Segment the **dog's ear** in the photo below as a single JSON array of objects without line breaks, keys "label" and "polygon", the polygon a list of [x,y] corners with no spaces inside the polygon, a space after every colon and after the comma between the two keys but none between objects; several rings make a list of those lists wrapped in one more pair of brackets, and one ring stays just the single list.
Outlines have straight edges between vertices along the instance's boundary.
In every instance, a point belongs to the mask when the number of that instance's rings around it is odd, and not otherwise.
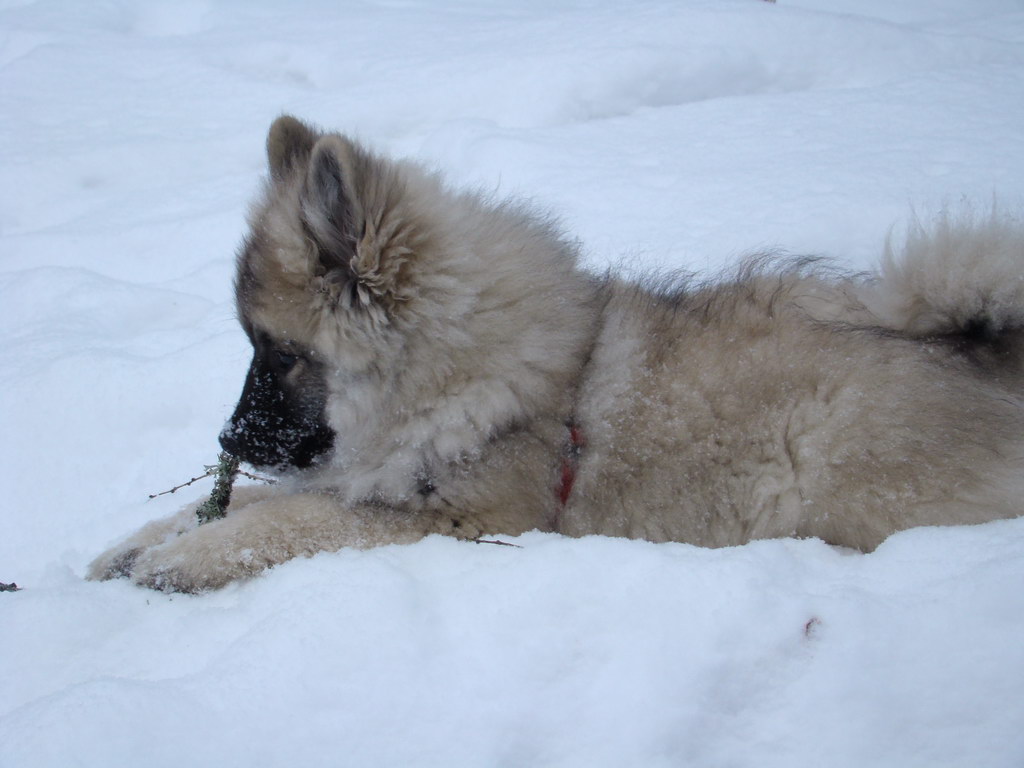
[{"label": "dog's ear", "polygon": [[351,306],[382,306],[386,308],[408,297],[405,276],[406,266],[416,250],[412,240],[414,230],[403,217],[403,187],[392,166],[339,135],[326,135],[317,140],[312,150],[303,187],[300,193],[303,220],[317,247],[315,273],[319,278],[318,287]]},{"label": "dog's ear", "polygon": [[[329,135],[318,140],[312,150],[303,188],[300,194],[303,218],[317,246],[318,270],[319,274],[331,274],[341,270],[354,277],[352,263],[356,253],[361,227],[358,203],[353,185],[352,146],[339,136]],[[332,278],[335,283],[341,275],[333,274]]]},{"label": "dog's ear", "polygon": [[301,121],[289,115],[282,115],[273,122],[269,131],[266,145],[269,169],[273,178],[279,180],[285,177],[290,170],[300,165],[308,159],[319,134]]}]

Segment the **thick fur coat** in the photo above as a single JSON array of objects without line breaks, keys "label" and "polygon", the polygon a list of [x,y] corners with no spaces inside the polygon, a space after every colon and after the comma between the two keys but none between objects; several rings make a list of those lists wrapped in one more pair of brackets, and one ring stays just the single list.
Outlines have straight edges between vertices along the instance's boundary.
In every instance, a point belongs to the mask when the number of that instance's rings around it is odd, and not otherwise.
[{"label": "thick fur coat", "polygon": [[214,588],[300,555],[414,540],[436,532],[469,539],[538,529],[576,536],[596,534],[724,547],[769,537],[814,537],[867,552],[896,530],[919,525],[974,523],[1019,515],[1024,491],[1024,365],[1024,226],[1007,216],[943,217],[930,229],[912,228],[903,247],[887,251],[877,274],[850,277],[815,261],[750,260],[728,279],[635,282],[589,274],[577,267],[577,248],[551,221],[519,205],[450,190],[439,177],[413,164],[380,158],[343,136],[318,132],[289,116],[276,120],[268,136],[269,179],[250,216],[250,231],[239,253],[236,293],[240,320],[255,350],[239,407],[221,435],[224,448],[255,465],[284,471],[279,487],[237,489],[227,518],[197,527],[192,508],[149,525],[93,562],[90,578],[126,577],[153,587],[186,591]]}]

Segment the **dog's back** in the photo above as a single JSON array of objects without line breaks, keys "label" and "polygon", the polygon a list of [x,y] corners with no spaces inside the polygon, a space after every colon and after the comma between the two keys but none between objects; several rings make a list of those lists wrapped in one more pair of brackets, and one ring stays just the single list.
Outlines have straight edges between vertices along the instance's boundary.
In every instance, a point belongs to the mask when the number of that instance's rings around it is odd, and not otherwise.
[{"label": "dog's back", "polygon": [[654,291],[629,284],[612,283],[603,325],[583,383],[576,418],[588,441],[575,489],[562,521],[564,531],[577,534],[592,532],[720,546],[775,536],[818,536],[830,542],[870,550],[894,531],[917,525],[977,522],[1020,514],[1024,463],[1020,346],[1024,314],[1024,231],[1019,223],[994,216],[984,221],[941,219],[932,230],[914,229],[900,255],[889,252],[878,277],[837,279],[818,265],[750,263],[733,279],[710,285]]}]

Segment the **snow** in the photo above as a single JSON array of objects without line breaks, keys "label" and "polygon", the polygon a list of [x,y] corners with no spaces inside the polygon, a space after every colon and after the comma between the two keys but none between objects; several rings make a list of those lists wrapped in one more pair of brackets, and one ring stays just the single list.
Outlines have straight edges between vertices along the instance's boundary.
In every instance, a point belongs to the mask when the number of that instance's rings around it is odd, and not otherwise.
[{"label": "snow", "polygon": [[263,139],[272,118],[285,110],[445,170],[455,183],[528,198],[556,212],[582,242],[591,267],[715,269],[752,249],[828,254],[857,269],[871,266],[891,225],[963,199],[1024,209],[1024,7],[1019,0],[715,0],[601,0],[296,2],[0,0],[0,324],[1,579],[25,589],[0,595],[0,767],[133,765],[478,766],[1024,766],[1024,520],[898,533],[870,555],[835,550],[817,541],[770,541],[724,550],[527,533],[517,549],[431,538],[413,546],[320,554],[215,593],[190,598],[81,579],[86,564],[112,541],[209,490],[199,485],[147,502],[147,496],[194,475],[216,455],[216,436],[240,389],[249,353],[231,306],[232,259],[263,165]]}]

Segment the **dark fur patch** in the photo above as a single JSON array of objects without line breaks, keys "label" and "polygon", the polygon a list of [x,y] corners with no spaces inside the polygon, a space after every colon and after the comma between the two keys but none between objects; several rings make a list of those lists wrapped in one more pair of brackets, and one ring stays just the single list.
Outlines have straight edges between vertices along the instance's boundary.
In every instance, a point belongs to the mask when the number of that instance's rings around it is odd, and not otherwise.
[{"label": "dark fur patch", "polygon": [[326,388],[320,366],[309,357],[289,347],[274,344],[265,334],[254,333],[253,337],[254,355],[236,410],[219,436],[223,449],[255,467],[281,469],[308,467],[333,447],[334,432],[326,423],[324,411],[327,397]]},{"label": "dark fur patch", "polygon": [[347,188],[344,169],[335,143],[324,140],[314,148],[302,195],[303,228],[306,233],[318,246],[318,258],[322,269],[326,274],[338,269],[350,273],[350,264],[356,252],[357,237],[363,225],[357,221],[356,208]]}]

